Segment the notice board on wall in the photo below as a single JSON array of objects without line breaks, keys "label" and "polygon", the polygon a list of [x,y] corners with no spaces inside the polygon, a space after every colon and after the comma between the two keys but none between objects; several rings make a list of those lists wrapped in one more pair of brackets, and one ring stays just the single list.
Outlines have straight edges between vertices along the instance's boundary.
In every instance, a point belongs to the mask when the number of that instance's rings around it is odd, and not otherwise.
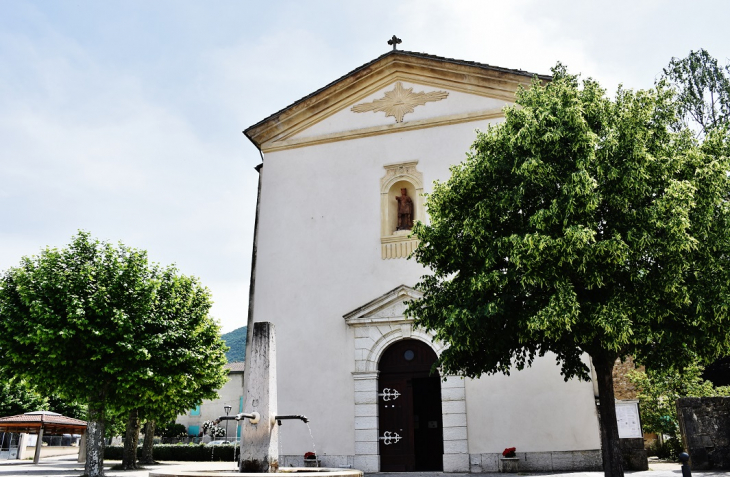
[{"label": "notice board on wall", "polygon": [[615,401],[616,416],[618,425],[619,438],[642,438],[643,434],[641,428],[638,405],[638,401]]}]

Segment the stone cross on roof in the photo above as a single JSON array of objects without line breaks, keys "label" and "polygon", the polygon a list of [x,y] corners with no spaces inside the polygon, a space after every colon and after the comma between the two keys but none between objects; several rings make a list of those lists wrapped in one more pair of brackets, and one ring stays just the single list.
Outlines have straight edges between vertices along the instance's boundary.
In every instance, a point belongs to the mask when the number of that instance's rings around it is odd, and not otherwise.
[{"label": "stone cross on roof", "polygon": [[402,40],[396,37],[396,35],[393,35],[393,36],[387,43],[393,47],[393,50],[396,50],[396,46],[401,43],[402,43]]}]

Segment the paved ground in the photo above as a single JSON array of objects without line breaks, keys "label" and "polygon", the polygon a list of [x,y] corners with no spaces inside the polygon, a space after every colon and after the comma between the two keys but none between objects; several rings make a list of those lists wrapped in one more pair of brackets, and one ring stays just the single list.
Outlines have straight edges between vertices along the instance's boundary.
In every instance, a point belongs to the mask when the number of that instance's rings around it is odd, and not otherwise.
[{"label": "paved ground", "polygon": [[[51,457],[41,461],[39,465],[34,465],[29,461],[0,461],[0,477],[18,476],[59,477],[76,477],[83,474],[83,464],[77,464],[75,457]],[[148,477],[149,470],[172,470],[173,468],[189,470],[234,470],[234,462],[189,463],[183,462],[165,462],[158,465],[147,466],[145,470],[133,471],[120,471],[110,470],[111,466],[120,463],[116,461],[106,461],[106,477]],[[665,463],[650,463],[650,470],[645,472],[626,472],[633,477],[681,477],[681,470],[679,464]],[[366,474],[366,477],[495,477],[499,476],[504,477],[504,474],[447,474],[432,472],[417,472],[404,474],[394,473],[380,473]],[[548,475],[552,477],[603,477],[603,472],[576,472],[572,473],[542,473],[518,474],[534,476]],[[730,471],[696,471],[692,474],[702,477],[730,477]]]}]

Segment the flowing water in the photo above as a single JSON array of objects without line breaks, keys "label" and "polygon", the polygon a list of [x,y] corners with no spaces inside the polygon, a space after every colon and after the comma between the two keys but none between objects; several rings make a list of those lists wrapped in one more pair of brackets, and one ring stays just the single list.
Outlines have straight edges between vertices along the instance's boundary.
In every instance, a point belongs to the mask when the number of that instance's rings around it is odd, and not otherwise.
[{"label": "flowing water", "polygon": [[315,454],[317,461],[316,459],[317,464],[316,465],[318,468],[319,464],[319,456],[317,455],[315,442],[311,428],[308,422],[304,424],[306,424],[308,430],[309,430],[311,441],[312,439],[313,453]]},{"label": "flowing water", "polygon": [[233,456],[234,468],[238,470],[238,461],[236,457],[236,447],[237,445],[240,450],[241,434],[240,427],[241,423],[240,421],[236,421],[236,440],[234,443]]}]

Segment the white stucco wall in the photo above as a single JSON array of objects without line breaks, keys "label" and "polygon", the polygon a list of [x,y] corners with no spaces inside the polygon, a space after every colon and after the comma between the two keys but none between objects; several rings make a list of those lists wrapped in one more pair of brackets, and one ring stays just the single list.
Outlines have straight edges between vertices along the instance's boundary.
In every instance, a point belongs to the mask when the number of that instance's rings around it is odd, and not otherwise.
[{"label": "white stucco wall", "polygon": [[[192,415],[190,409],[186,414],[178,416],[176,422],[186,426],[199,426],[202,432],[202,423],[208,420],[214,420],[225,415],[224,406],[229,405],[232,407],[229,415],[234,415],[240,412],[241,398],[243,395],[243,372],[230,372],[228,376],[228,380],[218,391],[218,398],[211,400],[204,400],[200,405],[200,411],[199,415]],[[236,421],[230,421],[228,425],[228,433],[230,437],[236,437]],[[220,426],[225,428],[225,422],[221,422]]]},{"label": "white stucco wall", "polygon": [[[380,178],[386,173],[382,165],[418,160],[417,168],[423,175],[426,193],[431,191],[433,180],[449,178],[448,166],[462,161],[475,137],[475,128],[486,128],[487,120],[388,134],[267,153],[264,162],[258,244],[255,309],[255,320],[275,322],[278,342],[277,347],[279,414],[307,414],[319,455],[354,455],[354,335],[341,316],[401,284],[413,286],[425,271],[411,259],[382,260],[380,249]],[[508,377],[496,376],[466,382],[469,453],[498,452],[510,445],[524,451],[597,449],[600,445],[591,384],[587,383],[564,383],[552,359],[544,358],[534,368]],[[310,435],[303,423],[287,422],[280,430],[282,455],[300,455],[312,449]]]}]

